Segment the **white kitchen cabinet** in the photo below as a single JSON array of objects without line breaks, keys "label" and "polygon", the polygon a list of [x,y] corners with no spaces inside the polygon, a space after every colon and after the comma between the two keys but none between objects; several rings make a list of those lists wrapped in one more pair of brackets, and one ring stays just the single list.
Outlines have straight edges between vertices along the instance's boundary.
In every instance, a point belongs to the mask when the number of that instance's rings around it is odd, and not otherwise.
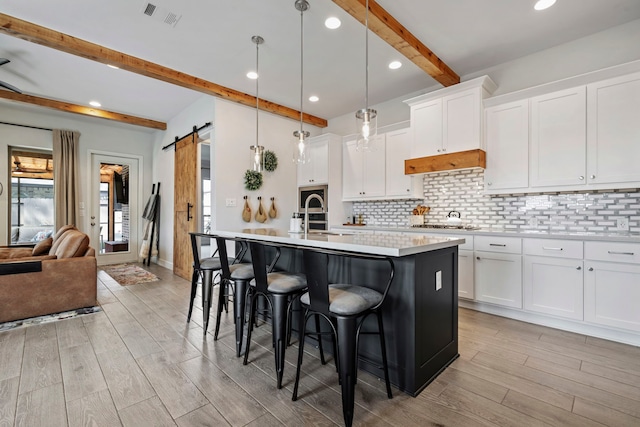
[{"label": "white kitchen cabinet", "polygon": [[487,156],[487,163],[484,177],[485,183],[485,192],[490,193],[494,192],[499,193],[508,190],[519,190],[528,187],[529,111],[529,99],[489,107],[485,109],[485,136]]},{"label": "white kitchen cabinet", "polygon": [[587,85],[587,180],[589,184],[628,183],[640,183],[640,73],[624,76]]},{"label": "white kitchen cabinet", "polygon": [[547,314],[578,320],[583,320],[583,261],[581,260],[534,256],[524,256],[524,276],[523,280],[524,298],[524,308],[530,311]]},{"label": "white kitchen cabinet", "polygon": [[473,250],[467,250],[459,249],[458,254],[458,295],[460,298],[473,299],[475,298],[474,273],[474,254]]},{"label": "white kitchen cabinet", "polygon": [[460,83],[456,85],[425,94],[405,101],[411,107],[411,127],[413,131],[413,143],[412,158],[423,157],[469,150],[483,148],[482,121],[482,101],[496,89],[495,84],[487,75],[479,78]]},{"label": "white kitchen cabinet", "polygon": [[585,185],[586,181],[586,86],[580,86],[575,88],[559,91],[531,98],[531,113],[530,180],[531,187],[537,188],[570,186],[574,188]]},{"label": "white kitchen cabinet", "polygon": [[391,198],[424,198],[423,181],[422,176],[414,177],[410,175],[405,175],[404,170],[404,160],[411,158],[411,128],[406,128],[386,133],[386,158],[385,173],[386,177],[385,196]]},{"label": "white kitchen cabinet", "polygon": [[298,186],[303,186],[327,184],[329,175],[329,140],[335,135],[327,134],[311,138],[307,142],[307,151],[310,162],[303,164],[298,164],[298,170],[297,174],[298,180]]},{"label": "white kitchen cabinet", "polygon": [[522,239],[510,237],[490,236],[475,236],[474,240],[475,256],[474,264],[475,276],[475,296],[476,300],[513,308],[522,308],[522,258],[521,254],[522,248]]},{"label": "white kitchen cabinet", "polygon": [[356,150],[356,138],[351,138],[343,143],[343,200],[366,200],[372,198],[385,197],[385,137],[384,134],[375,137],[370,143],[370,150]]}]

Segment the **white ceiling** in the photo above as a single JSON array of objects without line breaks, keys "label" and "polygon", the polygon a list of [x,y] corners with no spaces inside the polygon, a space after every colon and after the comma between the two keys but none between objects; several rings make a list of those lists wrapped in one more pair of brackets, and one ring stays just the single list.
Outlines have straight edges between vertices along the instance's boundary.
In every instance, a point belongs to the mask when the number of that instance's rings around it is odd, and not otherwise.
[{"label": "white ceiling", "polygon": [[[3,0],[0,12],[199,77],[255,96],[255,82],[246,78],[246,73],[255,68],[255,47],[250,36],[261,35],[266,41],[260,48],[260,97],[299,110],[300,48],[300,14],[294,7],[294,0],[151,0],[153,4],[183,16],[174,27],[143,14],[144,0]],[[534,0],[377,0],[383,7],[461,76],[640,18],[640,0],[560,0],[550,9],[540,12],[533,10]],[[20,88],[24,93],[86,105],[91,100],[99,100],[103,109],[164,121],[169,120],[203,94],[73,56],[0,33],[0,56],[12,61],[0,68],[0,79]],[[330,0],[309,0],[311,7],[304,15],[305,36],[304,111],[328,119],[362,108],[364,103],[365,28]],[[369,105],[436,85],[435,81],[375,35],[369,37]],[[327,30],[322,23],[329,16],[338,16],[344,24],[337,30]],[[400,59],[404,65],[398,70],[388,70],[387,65],[392,59]],[[306,101],[311,93],[320,96],[318,103]]]}]

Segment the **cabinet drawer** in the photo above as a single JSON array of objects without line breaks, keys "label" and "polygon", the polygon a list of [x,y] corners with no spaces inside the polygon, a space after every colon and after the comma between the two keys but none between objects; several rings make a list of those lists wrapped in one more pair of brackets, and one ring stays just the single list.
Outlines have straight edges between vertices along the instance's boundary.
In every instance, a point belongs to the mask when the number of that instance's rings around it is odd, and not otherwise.
[{"label": "cabinet drawer", "polygon": [[585,242],[585,259],[593,260],[619,262],[640,264],[640,244],[634,243],[602,242]]},{"label": "cabinet drawer", "polygon": [[583,259],[583,241],[567,240],[543,239],[530,239],[528,238],[523,240],[523,250],[525,255],[550,256],[556,258]]},{"label": "cabinet drawer", "polygon": [[475,236],[474,241],[474,247],[476,251],[484,251],[504,253],[521,254],[522,252],[522,239],[511,237]]}]

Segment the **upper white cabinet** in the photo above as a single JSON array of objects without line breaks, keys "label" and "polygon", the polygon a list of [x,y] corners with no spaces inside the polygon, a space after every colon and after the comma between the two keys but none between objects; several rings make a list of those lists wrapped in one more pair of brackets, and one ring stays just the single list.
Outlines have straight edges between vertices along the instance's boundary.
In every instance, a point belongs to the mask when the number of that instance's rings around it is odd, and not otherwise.
[{"label": "upper white cabinet", "polygon": [[415,176],[405,175],[404,161],[411,156],[412,135],[410,127],[386,133],[386,186],[385,197],[404,198],[410,197],[419,198],[424,198],[423,181],[422,176]]},{"label": "upper white cabinet", "polygon": [[488,76],[475,79],[419,96],[405,101],[411,108],[411,126],[413,133],[413,141],[412,158],[430,156],[483,148],[482,127],[482,100],[497,88]]},{"label": "upper white cabinet", "polygon": [[485,136],[487,151],[487,166],[485,172],[485,189],[488,193],[497,192],[506,189],[519,189],[528,187],[528,162],[529,132],[529,100],[522,100],[501,105],[490,107],[485,110]]},{"label": "upper white cabinet", "polygon": [[585,184],[586,150],[586,88],[583,86],[531,98],[531,146],[530,171],[531,187],[537,187],[576,186]]},{"label": "upper white cabinet", "polygon": [[383,134],[375,137],[370,143],[370,150],[357,150],[355,137],[345,140],[343,144],[343,200],[365,200],[371,198],[379,198],[385,196],[385,135]]},{"label": "upper white cabinet", "polygon": [[298,181],[298,186],[307,186],[312,185],[327,184],[329,179],[329,143],[332,138],[340,138],[339,136],[331,134],[326,134],[311,138],[307,142],[307,148],[310,161],[305,164],[299,164],[297,173]]},{"label": "upper white cabinet", "polygon": [[640,182],[640,73],[629,75],[592,84],[587,86],[587,179],[589,184],[599,184]]}]

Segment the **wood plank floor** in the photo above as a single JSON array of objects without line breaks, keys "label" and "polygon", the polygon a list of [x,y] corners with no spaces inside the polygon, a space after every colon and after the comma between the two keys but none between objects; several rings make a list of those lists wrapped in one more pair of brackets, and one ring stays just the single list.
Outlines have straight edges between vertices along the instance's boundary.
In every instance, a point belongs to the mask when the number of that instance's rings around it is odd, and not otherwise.
[{"label": "wood plank floor", "polygon": [[[99,271],[99,299],[103,312],[72,319],[0,332],[0,426],[281,426],[322,426],[343,425],[340,392],[334,365],[321,366],[316,350],[307,346],[298,402],[290,401],[298,346],[288,348],[283,390],[277,390],[269,326],[256,328],[248,366],[236,357],[232,314],[224,315],[219,341],[214,342],[211,331],[203,338],[200,304],[198,299],[191,324],[186,323],[190,283],[153,264],[149,269],[161,278],[159,282],[123,287]],[[640,348],[629,346],[462,309],[459,316],[460,357],[415,399],[396,390],[392,400],[387,400],[383,382],[362,371],[356,389],[355,426],[640,426]]]}]

